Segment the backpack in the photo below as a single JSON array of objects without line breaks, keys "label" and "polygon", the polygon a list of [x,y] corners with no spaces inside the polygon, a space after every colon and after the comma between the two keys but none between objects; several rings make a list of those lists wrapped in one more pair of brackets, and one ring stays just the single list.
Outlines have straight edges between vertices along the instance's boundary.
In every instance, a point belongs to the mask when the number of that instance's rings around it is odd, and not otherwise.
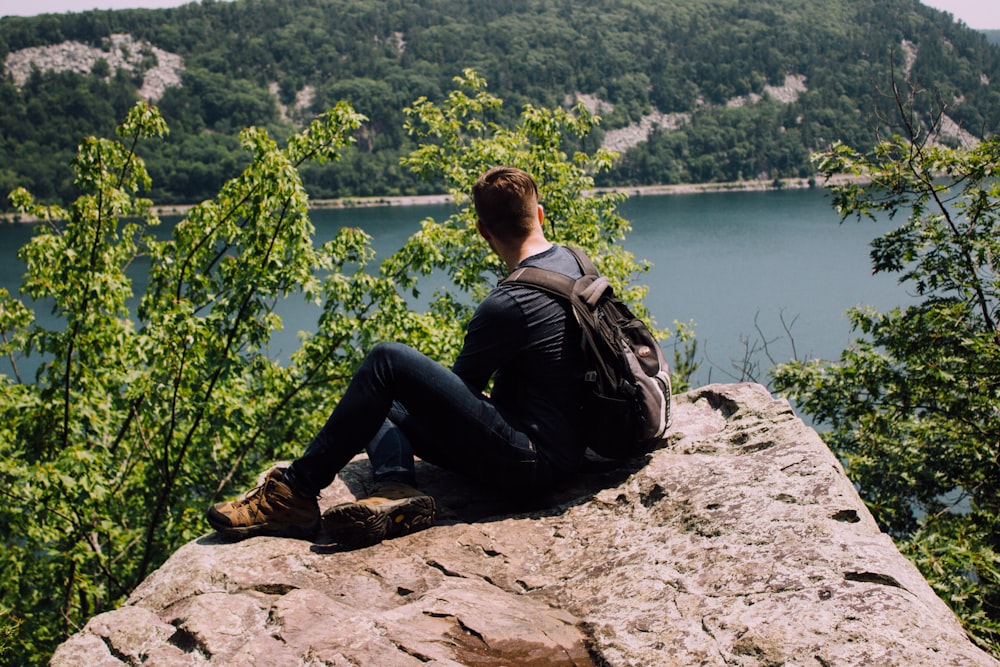
[{"label": "backpack", "polygon": [[607,278],[600,275],[592,261],[578,249],[568,247],[583,272],[582,278],[574,279],[554,271],[529,266],[516,269],[500,283],[522,285],[541,289],[569,303],[582,332],[581,341],[586,366],[582,403],[580,407],[585,442],[592,451],[606,458],[626,459],[648,452],[664,435],[670,420],[671,385],[668,366],[662,349],[646,326],[615,296]]}]

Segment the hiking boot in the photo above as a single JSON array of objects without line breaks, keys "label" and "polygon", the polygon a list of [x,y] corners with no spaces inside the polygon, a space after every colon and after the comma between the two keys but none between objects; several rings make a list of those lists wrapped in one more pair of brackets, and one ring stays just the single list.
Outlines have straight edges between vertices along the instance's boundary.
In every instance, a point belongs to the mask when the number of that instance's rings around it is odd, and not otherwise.
[{"label": "hiking boot", "polygon": [[344,544],[357,547],[373,545],[385,539],[409,534],[429,527],[433,524],[435,516],[435,504],[433,498],[402,482],[388,481],[377,484],[370,496],[357,501],[334,506],[323,514],[323,527],[329,536]]},{"label": "hiking boot", "polygon": [[320,526],[320,514],[317,499],[297,494],[285,483],[283,469],[273,468],[266,475],[262,483],[236,500],[217,504],[210,508],[207,515],[208,522],[217,531],[229,537],[240,539],[261,535],[306,538],[314,536]]}]

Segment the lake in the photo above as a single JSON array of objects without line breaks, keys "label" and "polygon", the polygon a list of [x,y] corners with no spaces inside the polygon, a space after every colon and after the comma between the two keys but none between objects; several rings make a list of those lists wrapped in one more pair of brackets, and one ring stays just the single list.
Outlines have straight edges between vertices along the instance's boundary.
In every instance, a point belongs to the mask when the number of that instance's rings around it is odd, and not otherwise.
[{"label": "lake", "polygon": [[[845,310],[862,303],[884,310],[911,300],[893,276],[872,276],[868,253],[871,239],[888,231],[888,225],[849,220],[841,224],[824,190],[818,189],[632,196],[619,209],[634,227],[624,246],[654,266],[641,280],[650,287],[647,304],[659,327],[673,328],[674,321],[694,321],[701,365],[695,384],[738,379],[748,347],[759,349],[765,336],[771,360],[778,362],[793,358],[836,358],[852,339]],[[442,221],[452,209],[449,205],[422,205],[418,206],[319,210],[312,213],[318,243],[332,237],[341,226],[360,226],[374,237],[379,259],[400,246],[426,216]],[[24,269],[15,251],[34,234],[33,224],[0,225],[0,285],[16,291]],[[286,326],[273,340],[272,353],[284,359],[297,344],[296,331],[312,329],[320,309],[294,300],[279,308]],[[761,352],[755,358],[765,370],[772,362]],[[781,319],[790,325],[790,337]]]},{"label": "lake", "polygon": [[[872,275],[869,255],[871,239],[890,231],[889,223],[840,221],[824,189],[751,192],[727,192],[630,198],[620,210],[633,224],[633,232],[625,245],[631,251],[654,262],[645,282],[651,287],[647,303],[660,326],[693,319],[703,359],[698,382],[734,380],[748,345],[762,341],[762,331],[773,359],[780,362],[794,358],[836,358],[853,338],[845,311],[861,303],[885,310],[912,300],[892,275]],[[759,358],[765,367],[771,365],[762,354]],[[782,320],[790,326],[791,336],[786,333]]]}]

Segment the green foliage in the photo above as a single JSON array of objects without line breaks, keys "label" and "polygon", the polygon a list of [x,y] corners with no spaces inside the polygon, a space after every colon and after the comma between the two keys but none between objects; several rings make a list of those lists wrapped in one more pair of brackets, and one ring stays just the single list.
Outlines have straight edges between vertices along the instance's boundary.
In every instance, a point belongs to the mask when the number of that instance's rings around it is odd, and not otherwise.
[{"label": "green foliage", "polygon": [[[118,604],[171,550],[201,533],[202,505],[219,494],[244,458],[251,467],[288,451],[312,424],[288,418],[298,390],[318,373],[311,365],[285,369],[267,359],[266,339],[281,322],[272,311],[275,300],[295,291],[318,294],[317,268],[337,270],[366,252],[366,238],[349,231],[323,249],[315,250],[297,163],[334,158],[362,119],[344,104],[336,107],[281,149],[261,130],[249,129],[241,137],[252,163],[214,199],[193,209],[168,241],[157,241],[148,229],[159,222],[139,192],[149,187],[149,176],[133,149],[141,141],[163,135],[167,129],[157,111],[140,103],[119,128],[120,141],[89,138],[82,143],[74,165],[81,194],[68,210],[36,205],[24,189],[11,194],[21,210],[51,221],[20,253],[28,268],[22,290],[57,313],[61,326],[50,329],[38,325],[22,304],[5,293],[0,299],[4,354],[33,353],[44,359],[33,383],[5,381],[0,406],[3,543],[0,547],[1,603],[31,632],[18,638],[19,664],[39,662],[54,643],[94,614]],[[149,287],[133,313],[129,267],[141,257],[149,262]],[[347,374],[354,352],[343,364],[332,359],[323,372]]]},{"label": "green foliage", "polygon": [[[81,143],[74,167],[79,195],[68,209],[38,205],[23,188],[11,194],[20,210],[48,222],[20,253],[27,267],[22,291],[57,314],[57,326],[41,326],[29,308],[6,292],[0,294],[0,353],[10,360],[14,378],[0,376],[0,527],[0,653],[13,664],[40,664],[59,641],[97,613],[117,606],[174,549],[204,532],[205,506],[246,486],[257,472],[274,461],[297,455],[326,418],[367,349],[378,340],[404,341],[448,364],[457,353],[472,301],[482,296],[499,266],[477,233],[466,193],[480,170],[499,162],[518,164],[538,175],[554,237],[589,249],[641,312],[642,287],[624,287],[643,268],[617,244],[629,226],[615,211],[618,195],[584,196],[593,187],[592,172],[608,167],[609,154],[564,153],[565,138],[586,135],[597,121],[587,113],[527,107],[512,128],[491,119],[504,107],[475,72],[468,70],[441,104],[422,98],[410,108],[407,129],[422,143],[405,162],[408,169],[450,182],[460,210],[445,222],[426,221],[402,249],[374,268],[368,236],[346,227],[333,240],[315,248],[300,166],[340,158],[364,117],[342,102],[280,147],[262,128],[249,128],[240,134],[249,164],[213,198],[193,208],[164,241],[150,231],[158,222],[150,200],[140,196],[151,184],[136,147],[167,132],[158,110],[139,103],[118,129],[119,140],[90,138]],[[268,339],[281,324],[273,305],[284,298],[308,298],[323,306],[316,332],[301,334],[302,343],[286,367],[269,357]],[[407,300],[419,292],[422,275],[443,270],[454,284],[437,295],[426,312],[414,312]],[[33,381],[18,376],[16,361],[29,353],[43,360]],[[146,293],[133,296],[131,270],[148,265]]]},{"label": "green foliage", "polygon": [[[521,167],[536,177],[549,224],[547,233],[551,241],[573,244],[590,252],[618,289],[624,291],[636,268],[633,256],[617,244],[631,228],[615,209],[624,197],[616,194],[585,196],[593,187],[593,173],[609,167],[613,155],[600,149],[594,154],[576,153],[568,158],[564,143],[572,137],[586,136],[598,121],[581,105],[571,112],[526,106],[516,127],[509,129],[492,120],[502,111],[502,101],[485,91],[486,82],[471,69],[455,80],[459,87],[440,105],[421,97],[408,109],[407,129],[421,144],[403,163],[427,179],[444,179],[457,200],[466,199],[477,177],[491,165],[504,164]],[[480,300],[493,285],[482,281],[485,271],[497,276],[505,274],[505,269],[476,231],[474,210],[466,206],[443,224],[427,223],[417,239],[427,250],[434,249],[433,260],[424,269],[451,267],[454,283]],[[645,288],[631,287],[624,298],[639,303]]]},{"label": "green foliage", "polygon": [[[912,76],[955,102],[948,114],[978,137],[1000,126],[1000,53],[983,36],[912,0],[861,3],[848,0],[649,0],[573,2],[566,0],[505,0],[494,2],[371,0],[255,0],[251,2],[195,2],[168,10],[99,12],[0,19],[0,57],[24,48],[73,40],[100,47],[110,34],[126,33],[184,57],[183,87],[171,87],[157,103],[173,132],[168,141],[142,149],[156,186],[151,194],[160,204],[197,202],[214,195],[230,171],[217,165],[244,164],[236,133],[247,124],[260,125],[279,138],[294,130],[275,105],[284,104],[295,124],[345,98],[370,119],[342,161],[304,169],[302,179],[312,197],[409,194],[446,189],[445,181],[424,182],[397,165],[414,145],[402,131],[404,105],[421,95],[438,100],[450,87],[454,74],[470,67],[481,73],[512,107],[502,112],[502,122],[515,123],[524,103],[556,109],[580,92],[605,101],[603,128],[580,140],[589,152],[602,142],[603,131],[623,127],[654,111],[691,114],[691,123],[626,151],[613,168],[597,176],[600,186],[806,176],[812,172],[807,155],[837,140],[859,146],[875,143],[870,113],[879,105],[874,83],[887,80],[891,57],[901,67],[903,39],[916,48]],[[108,136],[134,100],[141,76],[121,70],[106,79],[73,73],[38,73],[20,90],[10,78],[0,81],[0,164],[14,171],[13,183],[28,184],[41,202],[67,202],[74,196],[66,165],[80,135]],[[788,104],[768,100],[764,86],[781,86],[787,74],[804,76],[807,91]],[[764,101],[735,108],[726,106],[734,97],[755,95]]]},{"label": "green foliage", "polygon": [[1000,401],[1000,275],[996,264],[1000,253],[1000,138],[995,136],[971,149],[947,148],[931,143],[909,105],[899,103],[904,133],[884,140],[866,155],[840,144],[817,157],[820,170],[826,176],[844,174],[861,179],[833,188],[838,211],[844,216],[892,216],[905,211],[907,219],[872,243],[873,271],[897,273],[921,301],[883,314],[863,307],[850,311],[852,325],[862,336],[835,362],[795,362],[777,367],[774,386],[793,397],[803,410],[831,428],[824,436],[840,457],[881,526],[892,534],[945,601],[955,610],[976,642],[1000,656],[1000,418],[996,409]]},{"label": "green foliage", "polygon": [[5,663],[7,662],[4,658],[12,653],[19,633],[21,624],[18,618],[13,618],[9,609],[0,608],[0,659]]}]

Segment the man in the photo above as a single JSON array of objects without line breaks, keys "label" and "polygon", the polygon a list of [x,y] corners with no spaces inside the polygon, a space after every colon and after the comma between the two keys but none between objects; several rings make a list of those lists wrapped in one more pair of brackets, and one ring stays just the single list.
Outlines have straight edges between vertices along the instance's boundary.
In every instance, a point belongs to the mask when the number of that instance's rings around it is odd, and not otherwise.
[{"label": "man", "polygon": [[[221,533],[238,538],[260,535],[311,537],[321,526],[317,495],[359,451],[367,449],[377,485],[369,497],[329,509],[323,517],[324,528],[344,543],[369,544],[425,528],[434,521],[435,502],[415,488],[414,456],[495,486],[516,498],[546,490],[573,473],[583,457],[578,421],[583,364],[579,329],[567,305],[538,289],[501,284],[484,299],[470,321],[462,349],[451,371],[410,347],[395,343],[379,343],[370,351],[323,428],[303,454],[287,468],[270,470],[261,485],[237,500],[216,505],[208,511],[208,522]],[[511,271],[521,265],[539,266],[576,278],[582,273],[575,259],[566,249],[548,242],[543,231],[544,213],[535,183],[525,171],[509,167],[493,167],[479,178],[472,191],[480,234]],[[489,397],[484,393],[491,378],[494,383]]]}]

